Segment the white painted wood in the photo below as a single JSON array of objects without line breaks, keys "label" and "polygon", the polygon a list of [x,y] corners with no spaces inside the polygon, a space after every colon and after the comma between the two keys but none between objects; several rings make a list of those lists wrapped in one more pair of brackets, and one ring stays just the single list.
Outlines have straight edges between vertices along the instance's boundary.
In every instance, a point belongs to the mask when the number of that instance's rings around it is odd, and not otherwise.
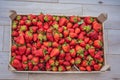
[{"label": "white painted wood", "polygon": [[3,38],[4,34],[3,36],[3,30],[4,30],[3,26],[0,26],[0,44],[1,42],[0,47],[0,51],[2,51],[3,47]]},{"label": "white painted wood", "polygon": [[119,15],[120,11],[119,8],[120,10],[120,6],[111,6],[97,5],[83,5],[83,14],[86,15],[97,16],[101,13],[107,13],[108,14],[108,18],[105,22],[105,28],[116,29],[120,29],[119,24],[120,26],[120,13]]},{"label": "white painted wood", "polygon": [[59,0],[60,3],[74,3],[79,4],[77,3],[84,4],[96,4],[109,5],[120,5],[120,0]]},{"label": "white painted wood", "polygon": [[108,30],[108,41],[109,45],[108,43],[109,49],[109,54],[120,54],[120,36],[119,38],[120,34],[120,30]]},{"label": "white painted wood", "polygon": [[15,80],[13,79],[20,80],[28,80],[28,74],[26,73],[21,73],[23,74],[19,73],[14,73],[8,70],[8,65],[9,61],[8,63],[9,52],[0,52],[0,79],[11,79]]},{"label": "white painted wood", "polygon": [[4,36],[3,45],[4,43],[3,47],[3,51],[10,51],[10,41],[9,43],[10,39],[10,29],[11,31],[10,26],[5,26],[4,29]]}]

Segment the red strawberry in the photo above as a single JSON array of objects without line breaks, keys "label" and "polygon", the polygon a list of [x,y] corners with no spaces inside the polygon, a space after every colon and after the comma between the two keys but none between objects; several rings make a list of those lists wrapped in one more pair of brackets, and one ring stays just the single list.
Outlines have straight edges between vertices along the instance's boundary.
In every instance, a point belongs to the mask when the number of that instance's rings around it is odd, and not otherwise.
[{"label": "red strawberry", "polygon": [[79,42],[77,43],[80,43],[80,46],[85,47],[86,45],[86,43],[82,40],[81,39],[77,41]]},{"label": "red strawberry", "polygon": [[38,21],[37,24],[38,28],[39,28],[43,27],[43,23],[40,21]]},{"label": "red strawberry", "polygon": [[39,57],[43,57],[44,56],[43,49],[39,49],[39,50],[34,51],[35,56]]},{"label": "red strawberry", "polygon": [[43,24],[45,25],[43,27],[46,31],[49,27],[49,26],[47,22]]},{"label": "red strawberry", "polygon": [[59,27],[58,30],[59,32],[63,32],[63,27]]},{"label": "red strawberry", "polygon": [[95,61],[93,59],[91,62],[90,60],[90,65],[92,65],[92,67],[95,63]]},{"label": "red strawberry", "polygon": [[69,31],[68,30],[64,30],[63,33],[64,37],[67,37],[69,35]]},{"label": "red strawberry", "polygon": [[71,56],[74,57],[76,56],[76,52],[75,49],[71,49],[70,52]]},{"label": "red strawberry", "polygon": [[33,66],[32,62],[28,62],[28,70],[32,70]]},{"label": "red strawberry", "polygon": [[59,25],[58,24],[54,24],[53,27],[54,29],[58,30]]},{"label": "red strawberry", "polygon": [[69,22],[68,24],[67,22],[67,28],[72,28],[73,24]]},{"label": "red strawberry", "polygon": [[33,71],[39,71],[39,67],[38,66],[34,66],[32,70]]},{"label": "red strawberry", "polygon": [[70,54],[68,52],[65,57],[66,62],[67,61],[70,61],[72,58]]},{"label": "red strawberry", "polygon": [[90,38],[86,37],[85,39],[84,37],[84,42],[87,43],[89,42]]},{"label": "red strawberry", "polygon": [[70,66],[66,66],[66,70],[69,71],[73,68]]},{"label": "red strawberry", "polygon": [[69,52],[70,48],[69,44],[66,43],[62,45],[62,48],[64,52]]},{"label": "red strawberry", "polygon": [[52,45],[52,47],[58,47],[60,45],[56,42],[53,42]]},{"label": "red strawberry", "polygon": [[11,51],[15,51],[17,48],[17,47],[14,43],[11,48]]},{"label": "red strawberry", "polygon": [[29,55],[31,52],[31,48],[27,48],[26,51],[26,55]]},{"label": "red strawberry", "polygon": [[28,60],[27,57],[28,56],[23,55],[22,58],[22,63],[26,64]]},{"label": "red strawberry", "polygon": [[94,70],[97,71],[99,71],[101,67],[100,65],[96,64],[94,66]]},{"label": "red strawberry", "polygon": [[42,63],[41,63],[37,65],[40,67],[38,68],[43,69],[44,68],[44,64]]},{"label": "red strawberry", "polygon": [[32,23],[33,25],[37,25],[37,19],[32,19]]},{"label": "red strawberry", "polygon": [[78,56],[79,54],[82,58],[84,55],[84,50],[81,46],[77,45],[76,44],[75,49],[77,53]]},{"label": "red strawberry", "polygon": [[53,59],[51,59],[48,61],[51,66],[54,66],[55,62]]},{"label": "red strawberry", "polygon": [[66,24],[67,20],[65,17],[61,17],[63,18],[60,18],[59,23],[60,26],[62,26]]},{"label": "red strawberry", "polygon": [[64,61],[63,59],[59,59],[59,64],[62,65]]},{"label": "red strawberry", "polygon": [[71,59],[70,62],[73,66],[75,62],[75,60],[73,59]]},{"label": "red strawberry", "polygon": [[77,34],[72,32],[69,34],[71,38],[76,38],[77,36]]},{"label": "red strawberry", "polygon": [[80,26],[79,25],[78,23],[77,23],[76,22],[73,26],[74,29]]},{"label": "red strawberry", "polygon": [[54,57],[58,56],[60,52],[59,49],[55,48],[53,48],[50,54],[50,57]]},{"label": "red strawberry", "polygon": [[15,59],[22,60],[22,57],[20,55],[16,55],[15,58]]},{"label": "red strawberry", "polygon": [[54,36],[55,41],[58,42],[60,38],[60,35],[58,33],[54,33],[53,38]]},{"label": "red strawberry", "polygon": [[76,45],[77,42],[76,39],[72,39],[70,43],[71,46],[72,44],[72,46]]},{"label": "red strawberry", "polygon": [[25,16],[22,17],[23,20],[27,20],[27,17]]},{"label": "red strawberry", "polygon": [[92,23],[94,19],[91,17],[89,16],[84,18],[85,23],[90,24]]},{"label": "red strawberry", "polygon": [[45,55],[44,58],[45,61],[47,61],[51,58],[50,57],[49,55]]},{"label": "red strawberry", "polygon": [[26,51],[26,46],[22,46],[18,47],[18,48],[20,55],[23,55]]},{"label": "red strawberry", "polygon": [[30,29],[30,32],[36,32],[38,28],[37,26],[32,26],[28,29]]},{"label": "red strawberry", "polygon": [[31,54],[29,55],[28,56],[28,60],[31,60],[33,57],[33,55]]},{"label": "red strawberry", "polygon": [[34,35],[33,33],[33,41],[37,41],[38,35],[36,32]]},{"label": "red strawberry", "polygon": [[22,66],[24,70],[28,70],[28,64],[22,64]]},{"label": "red strawberry", "polygon": [[25,44],[25,42],[23,34],[20,34],[18,38],[19,44]]},{"label": "red strawberry", "polygon": [[32,23],[31,22],[31,21],[32,20],[26,20],[25,23],[28,28]]},{"label": "red strawberry", "polygon": [[95,54],[95,49],[96,48],[92,47],[88,49],[88,51],[93,58]]},{"label": "red strawberry", "polygon": [[98,40],[95,40],[94,43],[94,47],[99,48],[99,49],[102,48],[103,44],[102,45],[102,41]]},{"label": "red strawberry", "polygon": [[59,66],[58,67],[58,71],[61,71],[59,72],[64,71],[65,71],[65,67],[61,65]]},{"label": "red strawberry", "polygon": [[39,57],[33,57],[31,61],[33,65],[37,65],[39,62]]},{"label": "red strawberry", "polygon": [[88,66],[86,67],[87,71],[91,71],[92,70],[90,66]]},{"label": "red strawberry", "polygon": [[45,47],[49,47],[53,44],[50,42],[43,42],[43,44]]},{"label": "red strawberry", "polygon": [[78,21],[78,20],[77,16],[70,16],[70,22],[75,23]]},{"label": "red strawberry", "polygon": [[17,37],[19,35],[17,31],[12,31],[12,35],[13,37]]},{"label": "red strawberry", "polygon": [[25,39],[27,43],[31,41],[32,41],[33,37],[32,33],[30,31],[26,31],[25,34]]},{"label": "red strawberry", "polygon": [[98,39],[98,33],[95,31],[93,30],[89,32],[88,35],[92,40]]},{"label": "red strawberry", "polygon": [[63,59],[65,56],[65,54],[63,50],[62,49],[59,55],[59,57]]},{"label": "red strawberry", "polygon": [[75,60],[75,64],[80,64],[81,63],[81,59],[78,57],[76,57]]},{"label": "red strawberry", "polygon": [[12,66],[16,68],[20,68],[21,66],[21,62],[17,59],[13,59],[13,61],[11,63]]},{"label": "red strawberry", "polygon": [[78,34],[80,33],[80,28],[75,28],[75,33]]},{"label": "red strawberry", "polygon": [[84,35],[83,34],[79,34],[78,36],[78,40],[79,39],[83,40],[84,39]]},{"label": "red strawberry", "polygon": [[46,70],[46,71],[50,71],[51,69],[51,67],[49,63],[46,63],[46,68],[45,66]]},{"label": "red strawberry", "polygon": [[94,21],[92,25],[93,25],[93,29],[98,32],[102,30],[102,25],[96,21]]},{"label": "red strawberry", "polygon": [[53,17],[52,16],[47,14],[47,15],[44,16],[44,21],[48,22],[49,21],[53,20]]},{"label": "red strawberry", "polygon": [[65,39],[60,39],[59,44],[63,44],[65,41]]},{"label": "red strawberry", "polygon": [[63,64],[66,66],[70,66],[70,63],[68,61],[64,61]]},{"label": "red strawberry", "polygon": [[86,71],[86,68],[82,66],[79,67],[80,71]]},{"label": "red strawberry", "polygon": [[46,36],[48,40],[53,41],[53,37],[52,33],[47,33]]},{"label": "red strawberry", "polygon": [[44,13],[43,15],[42,13],[38,15],[38,19],[42,22],[44,22]]}]

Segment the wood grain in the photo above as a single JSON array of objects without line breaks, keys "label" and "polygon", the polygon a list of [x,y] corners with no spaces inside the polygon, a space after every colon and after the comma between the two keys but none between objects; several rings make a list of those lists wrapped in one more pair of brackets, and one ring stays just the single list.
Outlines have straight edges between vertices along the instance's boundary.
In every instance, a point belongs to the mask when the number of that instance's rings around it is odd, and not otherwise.
[{"label": "wood grain", "polygon": [[79,4],[77,3],[82,4],[96,4],[109,5],[120,5],[120,0],[59,0],[60,3],[72,3]]}]

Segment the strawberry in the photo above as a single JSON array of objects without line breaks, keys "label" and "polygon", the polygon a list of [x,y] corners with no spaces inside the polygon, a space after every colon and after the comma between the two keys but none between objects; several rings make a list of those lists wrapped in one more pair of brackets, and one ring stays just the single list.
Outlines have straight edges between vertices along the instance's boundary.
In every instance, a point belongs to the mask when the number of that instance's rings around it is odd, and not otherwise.
[{"label": "strawberry", "polygon": [[39,28],[43,27],[43,23],[40,21],[38,21],[37,24],[38,28]]},{"label": "strawberry", "polygon": [[40,50],[35,50],[34,52],[35,56],[39,57],[43,57],[44,56],[43,49],[38,49]]},{"label": "strawberry", "polygon": [[49,41],[53,41],[53,37],[52,33],[47,33],[46,36]]},{"label": "strawberry", "polygon": [[32,72],[33,71],[39,71],[39,67],[37,66],[33,66]]},{"label": "strawberry", "polygon": [[58,30],[60,33],[63,32],[63,27],[59,27]]},{"label": "strawberry", "polygon": [[27,20],[27,18],[28,17],[24,16],[23,15],[22,20]]},{"label": "strawberry", "polygon": [[32,26],[28,28],[31,30],[29,31],[33,33],[34,32],[35,33],[37,31],[38,27],[36,26]]},{"label": "strawberry", "polygon": [[53,59],[49,59],[49,61],[48,61],[51,66],[54,66],[55,65],[55,61]]},{"label": "strawberry", "polygon": [[47,61],[51,58],[50,57],[49,55],[45,55],[44,58],[45,61]]},{"label": "strawberry", "polygon": [[33,55],[31,54],[28,55],[28,60],[31,60],[33,57]]},{"label": "strawberry", "polygon": [[75,28],[75,33],[78,34],[80,33],[80,28]]},{"label": "strawberry", "polygon": [[39,62],[39,57],[33,57],[31,61],[33,65],[37,65]]},{"label": "strawberry", "polygon": [[60,17],[58,16],[53,16],[53,20],[58,21],[59,21]]},{"label": "strawberry", "polygon": [[59,72],[64,71],[65,71],[65,67],[61,65],[59,66],[58,67],[58,71],[61,71]]},{"label": "strawberry", "polygon": [[17,24],[16,23],[12,23],[12,28],[13,30],[17,29]]},{"label": "strawberry", "polygon": [[32,23],[33,25],[37,25],[37,19],[32,19]]},{"label": "strawberry", "polygon": [[26,31],[25,34],[25,39],[27,43],[31,41],[32,41],[33,37],[33,35],[30,31]]},{"label": "strawberry", "polygon": [[56,66],[53,66],[52,69],[52,71],[57,71],[58,70]]},{"label": "strawberry", "polygon": [[20,61],[18,59],[14,59],[11,61],[11,65],[16,68],[20,68],[22,66]]},{"label": "strawberry", "polygon": [[53,48],[50,54],[50,57],[54,57],[58,56],[60,52],[58,48]]},{"label": "strawberry", "polygon": [[66,24],[67,20],[65,17],[61,17],[59,21],[59,25],[62,26]]},{"label": "strawberry", "polygon": [[43,44],[45,47],[49,47],[53,44],[50,42],[43,42]]},{"label": "strawberry", "polygon": [[33,69],[33,65],[32,62],[28,62],[28,70],[32,70]]},{"label": "strawberry", "polygon": [[26,25],[22,25],[21,27],[20,25],[20,31],[27,31],[27,26]]},{"label": "strawberry", "polygon": [[95,63],[95,61],[93,59],[91,62],[90,60],[90,65],[92,65],[92,67]]},{"label": "strawberry", "polygon": [[82,66],[79,67],[80,71],[86,71],[86,68]]},{"label": "strawberry", "polygon": [[54,33],[53,36],[56,42],[58,42],[60,38],[60,35],[58,33]]},{"label": "strawberry", "polygon": [[33,35],[33,41],[37,41],[38,34],[36,33],[34,34]]},{"label": "strawberry", "polygon": [[39,69],[43,69],[44,68],[44,64],[42,63],[40,63],[39,65],[38,63]]},{"label": "strawberry", "polygon": [[84,39],[84,35],[83,34],[79,34],[78,36],[78,40],[79,39],[83,40]]},{"label": "strawberry", "polygon": [[91,38],[89,39],[94,40],[98,39],[98,33],[95,31],[94,30],[90,31],[87,35]]},{"label": "strawberry", "polygon": [[65,42],[62,46],[63,51],[65,52],[69,52],[70,48],[69,44],[66,43]]},{"label": "strawberry", "polygon": [[19,55],[17,55],[16,54],[15,59],[17,59],[21,61],[22,59],[23,58]]},{"label": "strawberry", "polygon": [[22,58],[22,63],[26,64],[28,59],[27,60],[27,56],[23,55]]},{"label": "strawberry", "polygon": [[26,51],[26,55],[29,55],[31,52],[31,48],[27,48]]},{"label": "strawberry", "polygon": [[91,26],[89,25],[85,26],[83,28],[84,31],[89,32],[91,30]]},{"label": "strawberry", "polygon": [[91,17],[89,16],[84,18],[85,23],[90,24],[95,20]]},{"label": "strawberry", "polygon": [[75,60],[73,59],[71,59],[70,62],[73,66],[75,62]]},{"label": "strawberry", "polygon": [[59,61],[57,59],[55,62],[55,66],[58,66],[59,65]]},{"label": "strawberry", "polygon": [[25,44],[25,42],[23,34],[20,34],[18,38],[19,45],[20,44],[22,45]]},{"label": "strawberry", "polygon": [[75,23],[78,21],[78,20],[77,16],[70,16],[70,22]]},{"label": "strawberry", "polygon": [[56,42],[53,42],[52,45],[52,47],[58,47],[60,45]]},{"label": "strawberry", "polygon": [[44,16],[44,21],[48,22],[49,21],[53,20],[53,17],[52,16],[47,14],[47,15]]},{"label": "strawberry", "polygon": [[103,44],[102,41],[98,40],[95,40],[94,43],[94,47],[99,48],[99,49],[102,48]]},{"label": "strawberry", "polygon": [[70,43],[71,46],[73,46],[77,44],[77,43],[76,39],[72,39]]},{"label": "strawberry", "polygon": [[42,22],[44,22],[44,14],[40,13],[38,16],[38,19]]},{"label": "strawberry", "polygon": [[26,20],[25,23],[26,26],[28,27],[32,24],[31,21],[32,20]]},{"label": "strawberry", "polygon": [[81,59],[78,57],[76,57],[75,60],[75,64],[80,64],[81,63]]},{"label": "strawberry", "polygon": [[28,64],[22,64],[22,66],[24,70],[28,70]]},{"label": "strawberry", "polygon": [[75,49],[71,49],[70,52],[71,56],[74,57],[76,56],[76,52]]},{"label": "strawberry", "polygon": [[96,48],[92,47],[88,49],[89,54],[93,57],[94,57],[95,53],[95,49]]},{"label": "strawberry", "polygon": [[82,40],[81,39],[77,41],[79,42],[77,43],[80,43],[80,46],[85,47],[86,45],[86,43]]},{"label": "strawberry", "polygon": [[59,56],[59,57],[63,59],[65,56],[65,54],[63,50],[61,50]]},{"label": "strawberry", "polygon": [[70,66],[70,63],[68,61],[64,61],[63,64],[66,66]]},{"label": "strawberry", "polygon": [[46,67],[45,65],[46,71],[50,71],[51,69],[51,67],[49,63],[46,63]]},{"label": "strawberry", "polygon": [[13,51],[17,50],[17,45],[13,44],[11,48],[12,53]]},{"label": "strawberry", "polygon": [[67,24],[67,28],[72,28],[73,24],[69,22]]},{"label": "strawberry", "polygon": [[64,37],[67,37],[69,35],[69,31],[68,30],[64,30],[63,33]]},{"label": "strawberry", "polygon": [[25,21],[24,20],[20,20],[19,23],[19,25],[24,25],[25,23]]},{"label": "strawberry", "polygon": [[77,45],[76,44],[75,49],[77,53],[78,56],[79,54],[82,58],[84,55],[84,50],[81,46]]},{"label": "strawberry", "polygon": [[26,51],[26,46],[22,46],[18,47],[18,48],[20,55],[23,55]]},{"label": "strawberry", "polygon": [[86,37],[85,39],[84,37],[84,42],[87,43],[89,42],[90,38]]},{"label": "strawberry", "polygon": [[99,71],[101,67],[100,65],[96,64],[94,66],[94,70],[97,71]]},{"label": "strawberry", "polygon": [[96,21],[94,21],[92,25],[93,25],[93,29],[98,32],[102,30],[102,25]]},{"label": "strawberry", "polygon": [[88,64],[87,60],[83,60],[81,64],[81,66],[85,66],[84,67],[88,66]]},{"label": "strawberry", "polygon": [[63,59],[59,59],[59,65],[62,65],[64,61]]},{"label": "strawberry", "polygon": [[67,66],[65,67],[67,71],[69,71],[73,68],[71,66]]},{"label": "strawberry", "polygon": [[67,61],[70,61],[72,58],[70,54],[68,52],[65,57],[66,62]]},{"label": "strawberry", "polygon": [[86,69],[87,71],[91,71],[92,70],[90,66],[87,66]]},{"label": "strawberry", "polygon": [[65,39],[60,39],[59,44],[63,44],[65,41]]},{"label": "strawberry", "polygon": [[22,19],[22,16],[21,15],[17,15],[16,17],[16,21],[17,19],[18,21]]},{"label": "strawberry", "polygon": [[53,27],[54,29],[58,30],[59,25],[58,24],[54,24]]},{"label": "strawberry", "polygon": [[12,35],[13,37],[17,37],[19,35],[17,31],[12,31]]},{"label": "strawberry", "polygon": [[49,27],[49,26],[47,22],[43,24],[45,25],[43,27],[46,31]]},{"label": "strawberry", "polygon": [[68,35],[72,38],[76,38],[77,36],[77,34],[72,32]]}]

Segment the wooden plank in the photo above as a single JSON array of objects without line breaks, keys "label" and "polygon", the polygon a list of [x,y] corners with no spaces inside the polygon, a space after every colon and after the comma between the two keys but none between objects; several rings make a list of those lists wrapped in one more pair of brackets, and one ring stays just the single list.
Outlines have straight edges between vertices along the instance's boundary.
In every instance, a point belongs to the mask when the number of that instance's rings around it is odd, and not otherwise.
[{"label": "wooden plank", "polygon": [[[17,0],[21,2],[22,1],[23,2],[27,2],[25,1],[30,2],[42,2],[49,3],[47,2],[53,3],[57,3],[59,1],[57,0]],[[15,0],[5,0],[8,1],[17,1]]]},{"label": "wooden plank", "polygon": [[3,47],[3,35],[4,37],[3,30],[4,30],[3,26],[0,26],[0,51],[2,51]]},{"label": "wooden plank", "polygon": [[79,4],[77,3],[82,4],[96,4],[109,5],[120,5],[120,0],[59,0],[59,3],[74,3]]},{"label": "wooden plank", "polygon": [[0,52],[0,79],[11,79],[15,80],[13,79],[22,80],[28,80],[28,74],[26,73],[21,73],[23,74],[19,73],[14,73],[8,70],[8,62],[9,52]]},{"label": "wooden plank", "polygon": [[109,47],[109,54],[120,54],[119,51],[120,53],[120,36],[119,38],[120,34],[120,30],[108,30],[108,41],[109,45],[108,43]]},{"label": "wooden plank", "polygon": [[120,11],[120,9],[119,11],[120,6],[111,6],[97,5],[83,5],[83,13],[84,15],[97,16],[101,13],[107,13],[108,14],[108,18],[105,22],[105,28],[116,29],[120,29],[119,24],[120,26],[120,13],[119,15]]},{"label": "wooden plank", "polygon": [[4,36],[3,45],[4,43],[3,47],[3,51],[10,51],[10,26],[5,26],[4,29]]}]

